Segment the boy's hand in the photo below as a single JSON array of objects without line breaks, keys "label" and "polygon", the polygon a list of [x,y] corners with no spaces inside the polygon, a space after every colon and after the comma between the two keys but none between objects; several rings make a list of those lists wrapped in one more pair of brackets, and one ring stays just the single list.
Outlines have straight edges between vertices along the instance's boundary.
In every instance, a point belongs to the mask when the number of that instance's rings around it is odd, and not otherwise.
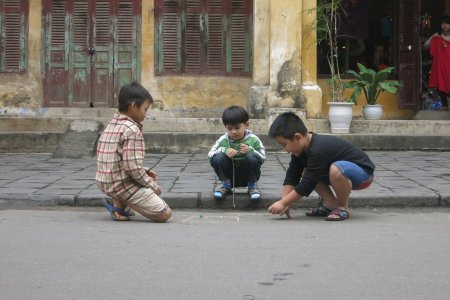
[{"label": "boy's hand", "polygon": [[155,191],[156,195],[160,196],[161,194],[161,189],[159,185],[157,185],[155,189],[154,188],[154,193]]},{"label": "boy's hand", "polygon": [[147,173],[147,175],[155,180],[157,179],[157,173],[152,170],[148,170]]},{"label": "boy's hand", "polygon": [[286,206],[283,202],[279,201],[277,201],[268,208],[268,211],[273,214],[280,214],[280,216],[286,214],[287,218],[289,219],[291,218],[289,210],[289,206]]},{"label": "boy's hand", "polygon": [[244,144],[240,144],[240,153],[246,154],[248,153],[250,149],[248,145]]},{"label": "boy's hand", "polygon": [[231,158],[237,155],[238,153],[238,151],[232,148],[227,148],[226,153],[226,155],[230,158]]}]

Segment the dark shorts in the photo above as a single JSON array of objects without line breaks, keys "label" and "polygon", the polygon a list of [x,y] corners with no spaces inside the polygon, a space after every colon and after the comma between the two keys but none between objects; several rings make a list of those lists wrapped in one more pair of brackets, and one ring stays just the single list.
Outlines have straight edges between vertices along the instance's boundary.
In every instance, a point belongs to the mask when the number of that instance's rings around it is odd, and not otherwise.
[{"label": "dark shorts", "polygon": [[347,161],[337,161],[333,163],[333,164],[340,169],[340,170],[347,178],[351,180],[352,184],[352,190],[359,190],[364,189],[370,186],[373,180],[373,175],[369,175],[364,169],[354,163]]}]

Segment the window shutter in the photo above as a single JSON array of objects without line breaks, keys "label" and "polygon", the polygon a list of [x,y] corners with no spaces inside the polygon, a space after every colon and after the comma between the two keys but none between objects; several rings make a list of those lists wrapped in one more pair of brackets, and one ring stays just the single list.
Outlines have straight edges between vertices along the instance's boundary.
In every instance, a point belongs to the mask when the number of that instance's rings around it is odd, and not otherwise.
[{"label": "window shutter", "polygon": [[111,40],[111,34],[110,30],[111,26],[110,13],[110,1],[96,1],[95,6],[95,19],[94,36],[95,46],[110,46]]},{"label": "window shutter", "polygon": [[181,74],[204,75],[227,75],[250,76],[252,63],[252,0],[156,0],[155,15],[155,65],[157,74]]},{"label": "window shutter", "polygon": [[157,42],[155,45],[156,70],[157,74],[176,74],[181,72],[181,35],[182,7],[178,0],[156,0],[155,17],[155,37]]},{"label": "window shutter", "polygon": [[[78,47],[85,47],[89,45],[88,36],[88,26],[89,20],[87,19],[88,13],[88,4],[87,0],[82,1],[77,1],[74,3],[73,32],[73,40],[74,46]],[[58,38],[63,38],[63,32],[60,32]],[[64,14],[60,13],[61,14],[57,14],[61,16]],[[64,40],[61,41],[64,42]]]},{"label": "window shutter", "polygon": [[56,47],[61,46],[60,50],[65,51],[65,36],[67,27],[66,24],[66,8],[64,3],[52,1],[51,4],[51,14],[50,33],[51,31],[50,37],[50,41],[51,45]]},{"label": "window shutter", "polygon": [[205,30],[205,21],[202,13],[203,9],[200,0],[186,0],[185,9],[185,21],[183,22],[185,25],[182,31],[184,35],[183,59],[185,72],[191,74],[201,74],[204,70],[204,65],[202,64],[201,57],[204,57],[204,41],[203,37]]},{"label": "window shutter", "polygon": [[[140,44],[141,38],[140,23],[140,12],[141,8],[138,1],[130,0],[120,0],[118,4],[117,21],[117,32],[118,36],[117,41],[117,46],[115,50],[115,62],[116,60],[118,70],[117,74],[118,88],[129,82],[139,79],[139,72],[137,70],[140,65]],[[118,96],[119,89],[115,92]]]},{"label": "window shutter", "polygon": [[226,72],[225,65],[226,65],[225,56],[225,35],[227,15],[227,3],[230,1],[212,0],[208,0],[207,7],[207,58],[206,56],[208,72],[210,74],[222,74]]},{"label": "window shutter", "polygon": [[251,71],[250,51],[252,38],[250,34],[251,18],[250,14],[251,10],[250,6],[252,1],[240,0],[232,0],[230,24],[230,43],[229,48],[231,52],[229,55],[231,61],[228,64],[228,71],[230,72],[247,73]]},{"label": "window shutter", "polygon": [[28,0],[0,0],[1,10],[1,20],[0,24],[1,30],[1,51],[0,72],[17,72],[21,73],[26,70],[27,54],[28,15]]}]

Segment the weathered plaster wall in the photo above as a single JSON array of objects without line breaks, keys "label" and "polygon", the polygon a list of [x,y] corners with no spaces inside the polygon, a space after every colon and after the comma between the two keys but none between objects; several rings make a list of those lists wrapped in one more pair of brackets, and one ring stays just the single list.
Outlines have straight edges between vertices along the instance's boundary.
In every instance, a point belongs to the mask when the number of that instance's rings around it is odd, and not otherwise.
[{"label": "weathered plaster wall", "polygon": [[305,106],[306,113],[308,118],[322,118],[322,90],[317,82],[317,49],[316,45],[317,41],[316,36],[310,29],[316,17],[307,11],[317,6],[317,0],[307,0],[302,1],[303,5],[302,10],[303,15],[302,24],[302,49],[301,53],[302,61],[302,83],[303,93],[306,101]]},{"label": "weathered plaster wall", "polygon": [[268,62],[270,61],[271,23],[271,16],[270,12],[271,8],[271,0],[258,0],[254,2],[254,51],[253,55],[254,59],[253,70],[253,81],[255,85],[263,86],[264,85],[268,86],[270,83],[270,65]]},{"label": "weathered plaster wall", "polygon": [[246,107],[248,90],[252,84],[252,78],[197,76],[155,76],[154,67],[154,1],[142,1],[142,34],[143,32],[142,71],[141,82],[148,88],[155,99],[163,101],[164,110],[189,116],[200,115],[204,117],[209,117],[220,116],[224,108],[231,105],[240,105]]},{"label": "weathered plaster wall", "polygon": [[42,92],[41,69],[40,59],[41,41],[41,0],[30,0],[28,37],[28,52],[27,71],[24,75],[0,73],[0,107],[18,107],[37,108],[42,106]]},{"label": "weathered plaster wall", "polygon": [[281,1],[271,0],[270,13],[270,22],[271,26],[270,31],[270,86],[271,90],[268,95],[268,106],[272,108],[281,107],[291,107],[304,108],[304,104],[305,100],[302,94],[302,72],[301,55],[302,41],[301,37],[302,25],[302,1]]}]

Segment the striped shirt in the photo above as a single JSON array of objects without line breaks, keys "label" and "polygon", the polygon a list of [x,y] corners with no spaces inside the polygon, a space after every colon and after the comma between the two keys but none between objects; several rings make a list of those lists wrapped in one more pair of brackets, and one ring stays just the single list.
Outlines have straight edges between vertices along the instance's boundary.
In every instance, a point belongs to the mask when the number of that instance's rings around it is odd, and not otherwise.
[{"label": "striped shirt", "polygon": [[142,124],[141,124],[122,114],[116,113],[99,138],[97,149],[97,168],[96,179],[99,189],[106,194],[112,197],[117,197],[123,200],[128,200],[138,189],[143,187],[156,189],[158,184],[146,173],[149,169],[144,167],[143,163],[145,152],[145,146],[142,131]]}]

